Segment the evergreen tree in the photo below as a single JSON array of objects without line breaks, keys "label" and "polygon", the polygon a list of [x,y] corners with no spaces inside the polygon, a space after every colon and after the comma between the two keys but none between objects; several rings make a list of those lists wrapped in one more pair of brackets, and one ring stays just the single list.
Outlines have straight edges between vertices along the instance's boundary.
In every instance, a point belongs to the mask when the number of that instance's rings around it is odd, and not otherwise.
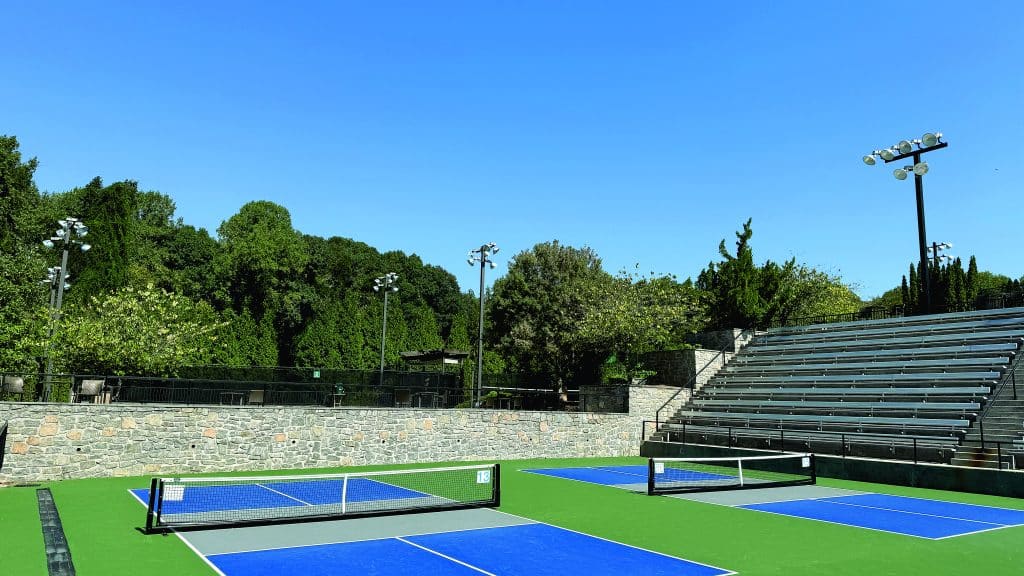
[{"label": "evergreen tree", "polygon": [[970,306],[975,302],[978,296],[979,289],[977,280],[978,278],[978,269],[976,257],[972,255],[970,259],[965,282],[966,300]]}]

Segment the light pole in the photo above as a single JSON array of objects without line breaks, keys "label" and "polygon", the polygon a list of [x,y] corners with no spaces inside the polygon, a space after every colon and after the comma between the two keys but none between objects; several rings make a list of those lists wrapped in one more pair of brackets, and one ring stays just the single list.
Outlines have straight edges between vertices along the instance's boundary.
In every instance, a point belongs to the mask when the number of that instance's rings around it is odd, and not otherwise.
[{"label": "light pole", "polygon": [[903,140],[888,148],[879,150],[874,150],[871,154],[863,156],[862,161],[869,166],[876,164],[876,158],[880,158],[886,163],[909,158],[913,159],[913,165],[894,170],[893,174],[899,180],[905,180],[910,172],[914,173],[917,209],[921,278],[925,303],[925,313],[931,312],[931,290],[929,276],[924,208],[923,187],[923,175],[927,173],[929,168],[927,163],[921,161],[921,155],[931,151],[947,147],[948,143],[942,141],[943,133],[926,133],[919,139],[909,140]]},{"label": "light pole", "polygon": [[480,401],[480,392],[482,388],[483,342],[484,327],[485,277],[485,270],[488,265],[493,270],[496,266],[491,257],[498,252],[500,248],[493,242],[481,245],[478,249],[469,250],[467,262],[471,266],[480,263],[479,316],[478,345],[477,364],[474,392],[474,406],[478,406]]},{"label": "light pole", "polygon": [[936,268],[938,268],[940,261],[952,262],[955,259],[953,255],[941,254],[942,251],[953,247],[953,243],[943,242],[939,243],[933,242],[929,249],[932,254],[933,263]]},{"label": "light pole", "polygon": [[77,245],[83,252],[89,250],[92,246],[77,239],[87,235],[88,229],[80,219],[72,217],[68,217],[58,221],[59,227],[52,238],[43,241],[43,245],[47,248],[52,248],[61,243],[63,247],[60,267],[49,268],[47,281],[51,284],[51,319],[49,333],[49,341],[47,347],[47,359],[43,395],[43,401],[49,401],[51,396],[53,363],[52,350],[53,339],[61,318],[61,311],[64,291],[71,286],[65,282],[71,276],[67,274],[70,246]]},{"label": "light pole", "polygon": [[392,272],[379,277],[374,280],[373,290],[376,292],[383,292],[384,300],[381,346],[380,371],[379,385],[383,386],[385,362],[385,351],[387,320],[388,298],[389,293],[398,291],[398,287],[395,284],[399,275]]}]

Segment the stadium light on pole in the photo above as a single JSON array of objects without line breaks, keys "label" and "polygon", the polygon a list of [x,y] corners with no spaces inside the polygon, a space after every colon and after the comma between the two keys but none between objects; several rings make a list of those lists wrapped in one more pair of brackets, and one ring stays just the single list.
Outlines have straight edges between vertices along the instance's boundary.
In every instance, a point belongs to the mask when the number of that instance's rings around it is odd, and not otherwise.
[{"label": "stadium light on pole", "polygon": [[398,292],[398,287],[394,285],[398,277],[397,273],[391,272],[375,279],[373,287],[374,292],[383,292],[384,298],[383,318],[382,327],[380,368],[379,385],[383,385],[385,362],[385,351],[387,320],[388,298],[389,293]]},{"label": "stadium light on pole", "polygon": [[951,262],[956,258],[951,255],[940,253],[943,251],[953,247],[953,243],[943,242],[939,243],[933,242],[929,249],[932,254],[934,265],[937,268],[942,261]]},{"label": "stadium light on pole", "polygon": [[500,248],[493,242],[481,245],[478,249],[469,250],[467,261],[471,267],[478,263],[480,264],[479,319],[477,366],[474,390],[473,406],[479,406],[482,387],[483,341],[484,328],[485,270],[488,265],[492,269],[496,267],[492,259],[492,255],[497,253]]},{"label": "stadium light on pole", "polygon": [[924,153],[947,147],[948,143],[942,141],[942,133],[925,133],[920,139],[903,140],[886,149],[875,150],[871,153],[862,157],[864,164],[871,166],[876,164],[876,157],[887,163],[912,158],[914,164],[894,170],[894,177],[899,180],[905,180],[911,172],[914,176],[916,196],[921,276],[925,305],[925,312],[931,312],[932,307],[927,248],[923,190],[923,175],[929,171],[929,165],[920,159]]},{"label": "stadium light on pole", "polygon": [[77,239],[87,235],[88,229],[80,219],[72,217],[68,217],[58,221],[59,227],[52,238],[42,241],[45,248],[53,248],[59,244],[63,247],[60,267],[49,268],[46,282],[51,283],[51,315],[46,357],[46,370],[42,400],[51,401],[53,362],[52,349],[53,339],[60,321],[64,291],[71,286],[65,281],[71,276],[67,273],[70,247],[77,246],[84,252],[89,250],[92,246]]}]

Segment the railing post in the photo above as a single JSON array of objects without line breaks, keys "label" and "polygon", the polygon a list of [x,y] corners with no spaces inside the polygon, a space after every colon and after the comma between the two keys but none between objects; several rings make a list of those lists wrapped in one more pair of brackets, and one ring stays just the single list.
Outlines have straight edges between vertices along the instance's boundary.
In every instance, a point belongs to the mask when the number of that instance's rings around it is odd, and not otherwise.
[{"label": "railing post", "polygon": [[1016,369],[1015,367],[1014,369],[1011,373],[1011,379],[1013,395],[1013,399],[1016,400],[1018,399],[1017,394],[1015,375]]},{"label": "railing post", "polygon": [[916,437],[912,439],[913,441],[913,460],[914,464],[918,464],[918,456],[917,439]]},{"label": "railing post", "polygon": [[780,428],[780,452],[785,452],[785,450],[784,429]]},{"label": "railing post", "polygon": [[841,455],[845,460],[846,454],[846,450],[845,433],[841,435]]},{"label": "railing post", "polygon": [[979,430],[981,439],[981,447],[984,451],[985,447],[985,442],[984,425],[983,420],[979,420],[978,422],[979,426]]},{"label": "railing post", "polygon": [[996,442],[997,446],[997,468],[1001,470],[1002,468],[1002,455],[1001,448],[1002,442]]},{"label": "railing post", "polygon": [[728,436],[727,439],[727,448],[732,448],[732,428],[728,426],[727,431]]}]

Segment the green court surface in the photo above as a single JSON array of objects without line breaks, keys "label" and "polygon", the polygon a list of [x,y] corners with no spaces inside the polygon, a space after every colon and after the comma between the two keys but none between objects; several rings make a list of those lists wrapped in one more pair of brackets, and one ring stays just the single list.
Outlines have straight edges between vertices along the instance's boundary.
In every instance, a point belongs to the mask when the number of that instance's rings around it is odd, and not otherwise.
[{"label": "green court surface", "polygon": [[[646,462],[640,458],[525,460],[502,462],[502,511],[697,562],[729,569],[744,575],[841,574],[857,575],[870,574],[988,575],[1024,573],[1024,527],[1014,527],[941,540],[924,539],[675,498],[649,496],[611,487],[522,472],[521,469],[637,464]],[[178,538],[172,535],[145,535],[140,531],[145,519],[144,509],[127,490],[149,487],[149,477],[74,480],[0,489],[0,573],[22,576],[47,575],[35,489],[48,486],[55,497],[78,575],[164,574],[213,576],[214,572]],[[1024,510],[1024,500],[843,481],[818,478],[822,486]],[[425,463],[404,468],[432,466],[436,463]]]}]

